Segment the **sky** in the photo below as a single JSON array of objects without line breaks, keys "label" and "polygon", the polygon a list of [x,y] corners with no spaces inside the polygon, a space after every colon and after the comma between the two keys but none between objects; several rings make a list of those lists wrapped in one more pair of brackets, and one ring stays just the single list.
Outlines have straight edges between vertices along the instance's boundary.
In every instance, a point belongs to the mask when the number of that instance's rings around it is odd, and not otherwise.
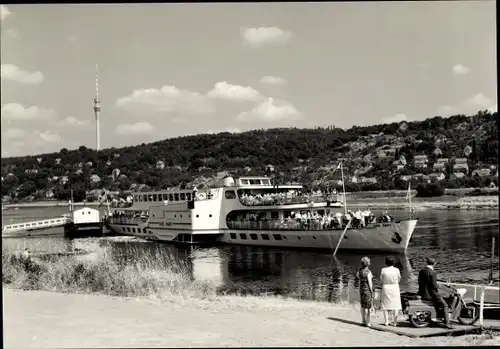
[{"label": "sky", "polygon": [[422,120],[430,117],[497,109],[496,34],[495,1],[490,1],[426,2],[245,3],[91,4],[59,4],[1,5],[1,157],[56,152],[63,148],[74,149],[82,145],[96,149],[96,125],[93,107],[96,85],[96,64],[99,80],[101,148],[118,147],[151,142],[184,135],[280,127],[312,127],[333,125],[344,128],[407,120]]}]

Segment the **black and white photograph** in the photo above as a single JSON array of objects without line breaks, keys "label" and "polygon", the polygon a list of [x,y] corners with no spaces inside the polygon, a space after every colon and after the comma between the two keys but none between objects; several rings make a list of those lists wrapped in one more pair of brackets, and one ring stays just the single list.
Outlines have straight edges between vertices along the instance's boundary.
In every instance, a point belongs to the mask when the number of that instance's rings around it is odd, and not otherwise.
[{"label": "black and white photograph", "polygon": [[281,347],[466,346],[500,345],[499,204],[498,179],[497,3],[493,0],[437,1],[203,2],[0,4],[2,261],[3,343],[5,348],[190,347]]}]

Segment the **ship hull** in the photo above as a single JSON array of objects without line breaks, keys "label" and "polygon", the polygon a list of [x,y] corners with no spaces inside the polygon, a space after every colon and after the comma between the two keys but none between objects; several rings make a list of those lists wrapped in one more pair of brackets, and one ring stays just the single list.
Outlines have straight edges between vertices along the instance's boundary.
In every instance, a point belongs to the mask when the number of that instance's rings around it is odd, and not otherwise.
[{"label": "ship hull", "polygon": [[[226,244],[301,249],[322,249],[335,250],[344,230],[264,230],[242,229],[221,229],[216,232],[210,230],[209,235],[217,235],[217,242]],[[354,229],[348,229],[343,236],[338,250],[381,252],[402,253],[406,252],[418,220],[408,220],[406,221],[374,224],[364,228]],[[204,231],[193,231],[185,229],[152,229],[158,240],[167,242],[196,243],[196,236],[204,235]]]}]

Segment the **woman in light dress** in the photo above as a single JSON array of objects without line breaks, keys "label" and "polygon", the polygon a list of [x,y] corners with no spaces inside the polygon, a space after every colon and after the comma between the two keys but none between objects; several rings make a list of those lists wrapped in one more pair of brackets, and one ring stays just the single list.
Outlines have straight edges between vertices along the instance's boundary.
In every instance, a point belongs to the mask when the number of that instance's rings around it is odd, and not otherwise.
[{"label": "woman in light dress", "polygon": [[[400,270],[394,267],[395,261],[394,257],[388,256],[385,260],[386,267],[381,270],[380,280],[382,285],[381,301],[381,305],[384,315],[385,325],[397,326],[397,316],[402,307],[401,303],[399,283],[401,279]],[[389,321],[392,314],[392,322]]]},{"label": "woman in light dress", "polygon": [[371,310],[373,306],[373,278],[372,274],[369,268],[370,264],[370,259],[367,257],[363,257],[361,260],[361,267],[358,271],[356,275],[359,280],[360,298],[362,322],[364,326],[371,327],[370,318],[371,314]]}]

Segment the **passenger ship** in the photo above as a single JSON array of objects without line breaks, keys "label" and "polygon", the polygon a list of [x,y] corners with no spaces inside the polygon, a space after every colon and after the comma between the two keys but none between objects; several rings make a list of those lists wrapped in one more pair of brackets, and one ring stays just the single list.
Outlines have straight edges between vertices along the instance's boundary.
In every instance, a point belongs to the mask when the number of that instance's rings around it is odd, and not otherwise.
[{"label": "passenger ship", "polygon": [[[332,249],[353,250],[396,252],[405,252],[407,248],[418,220],[395,221],[387,218],[373,216],[357,217],[346,209],[345,199],[339,200],[340,194],[329,198],[301,195],[302,185],[272,185],[268,177],[245,177],[235,180],[231,177],[226,177],[222,187],[196,191],[179,191],[171,193],[145,193],[137,199],[145,201],[146,195],[154,195],[149,211],[148,231],[157,239],[163,241],[185,243],[216,242],[245,245],[323,249]],[[338,212],[344,206],[344,214]],[[165,194],[169,194],[166,202]]]}]

